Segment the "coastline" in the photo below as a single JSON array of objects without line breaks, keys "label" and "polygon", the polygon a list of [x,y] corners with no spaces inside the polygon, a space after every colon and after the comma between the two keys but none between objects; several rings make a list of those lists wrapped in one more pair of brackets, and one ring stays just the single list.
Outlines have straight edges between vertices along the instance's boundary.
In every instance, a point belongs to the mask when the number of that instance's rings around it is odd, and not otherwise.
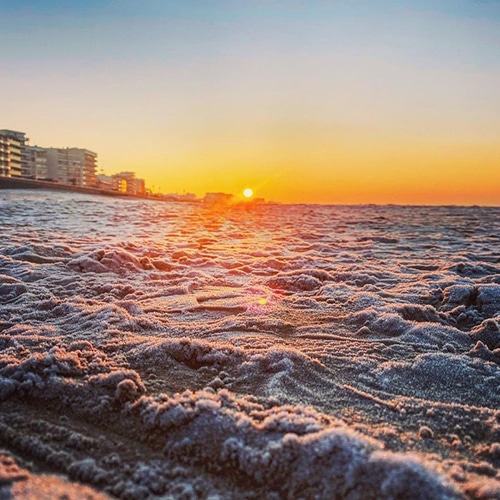
[{"label": "coastline", "polygon": [[152,199],[151,197],[136,195],[132,195],[125,193],[97,188],[73,186],[46,181],[18,178],[0,177],[0,189],[40,189],[66,191],[110,196]]},{"label": "coastline", "polygon": [[158,201],[164,202],[169,201],[173,201],[185,203],[199,203],[201,200],[192,200],[174,199],[170,197],[152,196],[136,194],[132,194],[100,188],[73,186],[65,184],[59,184],[54,182],[20,178],[19,177],[13,178],[4,177],[0,176],[0,190],[5,189],[31,189],[50,190],[72,192],[76,192],[86,194],[108,196],[121,198],[140,199]]}]

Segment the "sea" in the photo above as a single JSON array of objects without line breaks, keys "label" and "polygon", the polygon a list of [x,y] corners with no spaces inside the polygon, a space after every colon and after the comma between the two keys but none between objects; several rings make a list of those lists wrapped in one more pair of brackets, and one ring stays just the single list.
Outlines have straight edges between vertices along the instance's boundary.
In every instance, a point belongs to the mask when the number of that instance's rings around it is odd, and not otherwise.
[{"label": "sea", "polygon": [[221,205],[120,198],[57,191],[0,189],[0,498],[20,498],[231,499],[500,499],[500,208],[472,206],[334,206],[251,203]]}]

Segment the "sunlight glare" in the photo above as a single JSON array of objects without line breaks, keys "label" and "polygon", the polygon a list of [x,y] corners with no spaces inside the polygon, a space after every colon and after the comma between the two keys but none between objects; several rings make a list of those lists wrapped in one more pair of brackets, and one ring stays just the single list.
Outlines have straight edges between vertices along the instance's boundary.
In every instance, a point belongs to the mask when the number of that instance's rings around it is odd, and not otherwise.
[{"label": "sunlight glare", "polygon": [[246,198],[248,198],[252,197],[253,193],[253,190],[249,188],[245,188],[247,189],[244,189],[243,194]]}]

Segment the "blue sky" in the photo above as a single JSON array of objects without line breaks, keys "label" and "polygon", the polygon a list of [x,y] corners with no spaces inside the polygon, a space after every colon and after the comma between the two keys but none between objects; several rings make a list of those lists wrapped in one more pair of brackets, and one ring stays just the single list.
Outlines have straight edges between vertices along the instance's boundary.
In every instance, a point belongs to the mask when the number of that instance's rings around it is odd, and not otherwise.
[{"label": "blue sky", "polygon": [[[92,1],[21,1],[0,2],[0,91],[4,97],[1,127],[25,130],[33,141],[44,145],[79,145],[98,151],[101,165],[105,170],[136,169],[165,189],[186,190],[224,189],[244,181],[257,182],[266,170],[291,172],[298,178],[317,171],[316,186],[325,185],[325,180],[339,176],[340,161],[368,164],[375,158],[374,172],[381,177],[399,175],[414,143],[413,159],[425,150],[424,166],[430,171],[438,169],[432,162],[432,150],[441,155],[470,143],[470,162],[484,153],[488,158],[482,167],[491,182],[500,123],[500,1],[482,0],[427,1],[305,0]],[[293,197],[307,196],[296,185]],[[366,157],[359,152],[360,144],[367,150]],[[310,160],[317,163],[301,167]]]}]

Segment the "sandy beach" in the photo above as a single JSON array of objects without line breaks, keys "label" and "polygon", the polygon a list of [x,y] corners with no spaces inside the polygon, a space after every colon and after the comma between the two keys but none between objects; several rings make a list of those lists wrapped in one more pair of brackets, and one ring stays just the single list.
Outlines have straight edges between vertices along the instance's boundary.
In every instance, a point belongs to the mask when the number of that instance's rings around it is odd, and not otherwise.
[{"label": "sandy beach", "polygon": [[128,199],[112,199],[76,193],[1,190],[0,195],[0,493],[6,498],[42,498],[29,491],[47,492],[45,499],[64,493],[70,498],[206,498],[489,499],[500,498],[500,338],[498,319],[500,312],[500,209],[472,207],[257,205],[219,208]]}]

